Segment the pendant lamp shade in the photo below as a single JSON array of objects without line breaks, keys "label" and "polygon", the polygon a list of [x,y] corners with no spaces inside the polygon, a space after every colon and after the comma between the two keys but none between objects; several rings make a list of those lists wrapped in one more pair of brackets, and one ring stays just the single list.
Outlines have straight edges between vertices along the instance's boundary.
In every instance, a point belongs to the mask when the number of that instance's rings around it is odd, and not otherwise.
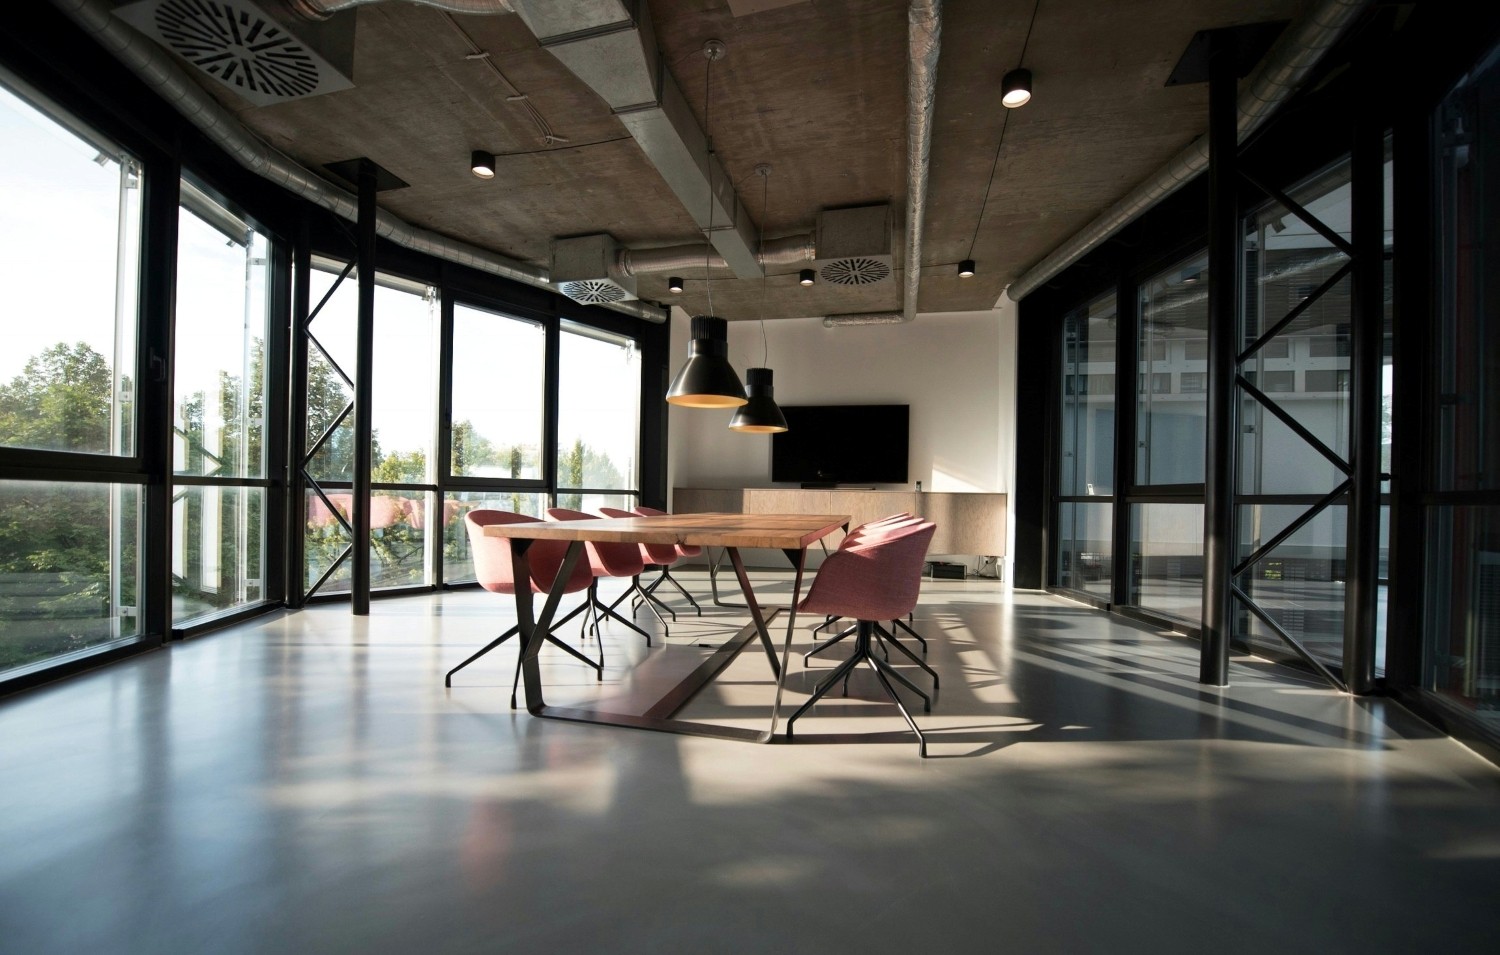
[{"label": "pendant lamp shade", "polygon": [[731,430],[747,433],[775,433],[788,431],[788,426],[783,414],[774,400],[773,375],[771,368],[747,368],[746,379],[749,398],[748,403],[737,409],[729,424]]},{"label": "pendant lamp shade", "polygon": [[727,323],[725,319],[709,316],[694,316],[691,320],[691,338],[687,360],[671,383],[666,398],[668,403],[683,407],[706,408],[727,408],[745,405],[748,399],[740,380],[728,360]]}]

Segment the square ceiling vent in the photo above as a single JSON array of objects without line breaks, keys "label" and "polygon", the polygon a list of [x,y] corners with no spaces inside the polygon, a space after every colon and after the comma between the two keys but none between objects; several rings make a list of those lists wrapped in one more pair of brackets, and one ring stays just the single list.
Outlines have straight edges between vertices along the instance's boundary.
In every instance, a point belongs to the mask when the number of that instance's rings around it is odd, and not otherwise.
[{"label": "square ceiling vent", "polygon": [[845,209],[826,209],[820,212],[816,228],[817,267],[820,279],[831,284],[849,286],[874,284],[891,278],[893,271],[893,241],[891,208],[886,204]]},{"label": "square ceiling vent", "polygon": [[582,304],[607,304],[637,299],[637,286],[635,277],[617,276],[615,265],[618,249],[618,243],[609,234],[595,234],[578,237],[553,239],[551,250],[550,283],[562,294]]},{"label": "square ceiling vent", "polygon": [[[256,106],[264,106],[350,88],[354,84],[311,45],[269,16],[251,0],[143,0],[115,9],[112,13]],[[352,50],[352,32],[346,45]],[[353,21],[350,17],[347,29],[352,30]]]}]

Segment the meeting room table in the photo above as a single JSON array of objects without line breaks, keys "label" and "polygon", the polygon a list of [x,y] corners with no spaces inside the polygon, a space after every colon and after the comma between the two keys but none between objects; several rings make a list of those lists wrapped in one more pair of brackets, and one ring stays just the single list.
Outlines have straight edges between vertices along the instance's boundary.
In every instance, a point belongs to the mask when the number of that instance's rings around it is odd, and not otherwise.
[{"label": "meeting room table", "polygon": [[[764,743],[774,738],[809,547],[849,524],[849,515],[759,514],[708,513],[551,522],[530,522],[487,525],[484,534],[509,539],[516,581],[529,581],[528,547],[535,540],[563,540],[570,544],[556,575],[559,582],[568,580],[587,542],[694,545],[723,548],[733,566],[752,620],[667,693],[641,714],[617,714],[585,708],[550,705],[545,701],[538,656],[562,598],[562,586],[551,587],[538,615],[531,586],[515,586],[517,622],[522,640],[521,661],[527,711],[538,717]],[[777,687],[766,730],[759,730],[677,719],[676,715],[755,638],[759,638]],[[756,597],[740,552],[744,547],[781,550],[795,570],[790,604],[785,607],[766,607]],[[785,638],[779,656],[768,628],[770,619],[783,610],[787,616]]]}]

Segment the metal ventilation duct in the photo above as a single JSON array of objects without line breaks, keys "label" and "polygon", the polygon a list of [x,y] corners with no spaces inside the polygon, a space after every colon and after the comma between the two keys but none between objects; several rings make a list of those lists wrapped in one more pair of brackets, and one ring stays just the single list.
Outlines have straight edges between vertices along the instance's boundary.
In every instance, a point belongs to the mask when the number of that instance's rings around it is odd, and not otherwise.
[{"label": "metal ventilation duct", "polygon": [[551,282],[560,293],[583,304],[608,304],[637,298],[636,279],[618,274],[615,268],[619,249],[616,240],[606,233],[586,236],[553,240],[551,246]]},{"label": "metal ventilation duct", "polygon": [[[251,0],[143,0],[115,9],[115,15],[177,54],[180,58],[258,107],[351,88],[353,82],[309,43],[283,26]],[[347,71],[352,63],[353,21],[346,30],[348,41],[337,45]]]},{"label": "metal ventilation duct", "polygon": [[820,277],[831,284],[850,286],[873,284],[891,278],[894,264],[891,209],[887,204],[847,209],[825,210],[820,213],[816,230],[817,266]]}]

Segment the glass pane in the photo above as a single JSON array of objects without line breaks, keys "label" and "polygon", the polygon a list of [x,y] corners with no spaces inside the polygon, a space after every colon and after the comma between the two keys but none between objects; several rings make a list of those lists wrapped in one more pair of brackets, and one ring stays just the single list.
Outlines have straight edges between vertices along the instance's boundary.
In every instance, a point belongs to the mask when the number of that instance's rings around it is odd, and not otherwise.
[{"label": "glass pane", "polygon": [[633,339],[612,336],[564,321],[561,337],[557,487],[636,490],[638,479],[636,461],[638,447],[641,370],[639,351]]},{"label": "glass pane", "polygon": [[439,316],[437,290],[429,287],[420,294],[377,284],[375,291],[375,326],[372,423],[372,480],[379,483],[429,483],[437,420],[436,381]]},{"label": "glass pane", "polygon": [[0,85],[0,225],[0,283],[7,291],[6,343],[0,350],[0,445],[127,456],[134,453],[133,382],[135,375],[142,174],[137,159],[77,126],[67,127]]},{"label": "glass pane", "polygon": [[[1140,323],[1137,386],[1137,433],[1136,480],[1139,485],[1202,484],[1204,477],[1206,393],[1193,378],[1184,389],[1180,375],[1206,373],[1205,347],[1207,332],[1207,257],[1205,253],[1187,260],[1145,282],[1140,289]],[[1173,372],[1179,376],[1176,391],[1173,387]]]},{"label": "glass pane", "polygon": [[1439,299],[1435,408],[1436,428],[1435,483],[1438,490],[1500,490],[1500,309],[1496,303],[1496,276],[1500,274],[1500,244],[1495,238],[1496,192],[1500,187],[1500,132],[1496,126],[1496,101],[1500,96],[1500,51],[1497,47],[1439,106],[1439,249],[1434,253],[1439,272]]},{"label": "glass pane", "polygon": [[453,333],[451,474],[540,480],[545,398],[545,330],[542,325],[459,304],[454,307]]},{"label": "glass pane", "polygon": [[1251,399],[1243,402],[1240,428],[1238,493],[1248,495],[1275,494],[1327,494],[1346,478],[1346,474],[1258,401]]},{"label": "glass pane", "polygon": [[138,634],[139,552],[140,529],[139,488],[133,485],[0,481],[0,673]]},{"label": "glass pane", "polygon": [[[1336,665],[1342,662],[1345,578],[1346,506],[1335,505],[1324,510],[1276,548],[1252,566],[1238,580],[1240,587],[1287,632],[1317,658]],[[1272,524],[1278,531],[1307,508],[1279,506],[1262,508],[1241,508],[1241,525],[1255,526],[1256,511],[1281,511]],[[1287,646],[1264,626],[1252,628],[1247,635],[1252,647],[1262,646],[1283,655]],[[1250,545],[1275,535],[1268,527],[1262,539],[1251,536]]]},{"label": "glass pane", "polygon": [[1067,315],[1064,320],[1060,472],[1058,492],[1061,496],[1094,495],[1110,496],[1113,492],[1115,405],[1115,298],[1111,294]]},{"label": "glass pane", "polygon": [[1201,504],[1140,504],[1132,506],[1132,575],[1131,582],[1132,602],[1138,606],[1180,619],[1195,626],[1201,621],[1203,559],[1202,558],[1203,508]]},{"label": "glass pane", "polygon": [[199,617],[263,599],[264,535],[264,492],[262,488],[192,486],[176,488],[173,503],[172,546],[173,622],[177,627]]},{"label": "glass pane", "polygon": [[[334,563],[352,543],[352,536],[346,526],[350,521],[353,496],[347,491],[326,491],[327,503],[315,492],[309,489],[304,496],[305,525],[304,530],[304,587],[310,588]],[[350,562],[346,557],[318,592],[349,591]]]},{"label": "glass pane", "polygon": [[451,493],[444,496],[444,581],[448,583],[471,582],[475,580],[468,534],[462,517],[469,511],[478,508],[505,510],[544,519],[548,500],[545,494],[520,491],[480,491]]},{"label": "glass pane", "polygon": [[559,492],[557,496],[557,506],[597,514],[601,507],[608,507],[625,510],[631,510],[638,504],[637,495],[633,494],[583,494]]},{"label": "glass pane", "polygon": [[1113,503],[1062,502],[1059,506],[1059,552],[1057,574],[1057,585],[1088,592],[1109,599],[1112,573],[1112,533]]},{"label": "glass pane", "polygon": [[371,589],[416,586],[429,582],[425,542],[427,517],[431,510],[431,494],[420,492],[375,491],[371,499]]},{"label": "glass pane", "polygon": [[1471,712],[1484,726],[1500,731],[1500,507],[1460,506],[1439,506],[1429,509],[1429,541],[1424,654],[1424,686]]},{"label": "glass pane", "polygon": [[180,209],[175,326],[175,377],[174,466],[176,473],[232,478],[264,477],[265,341],[268,314],[269,244],[265,237],[184,180],[184,206]]}]

